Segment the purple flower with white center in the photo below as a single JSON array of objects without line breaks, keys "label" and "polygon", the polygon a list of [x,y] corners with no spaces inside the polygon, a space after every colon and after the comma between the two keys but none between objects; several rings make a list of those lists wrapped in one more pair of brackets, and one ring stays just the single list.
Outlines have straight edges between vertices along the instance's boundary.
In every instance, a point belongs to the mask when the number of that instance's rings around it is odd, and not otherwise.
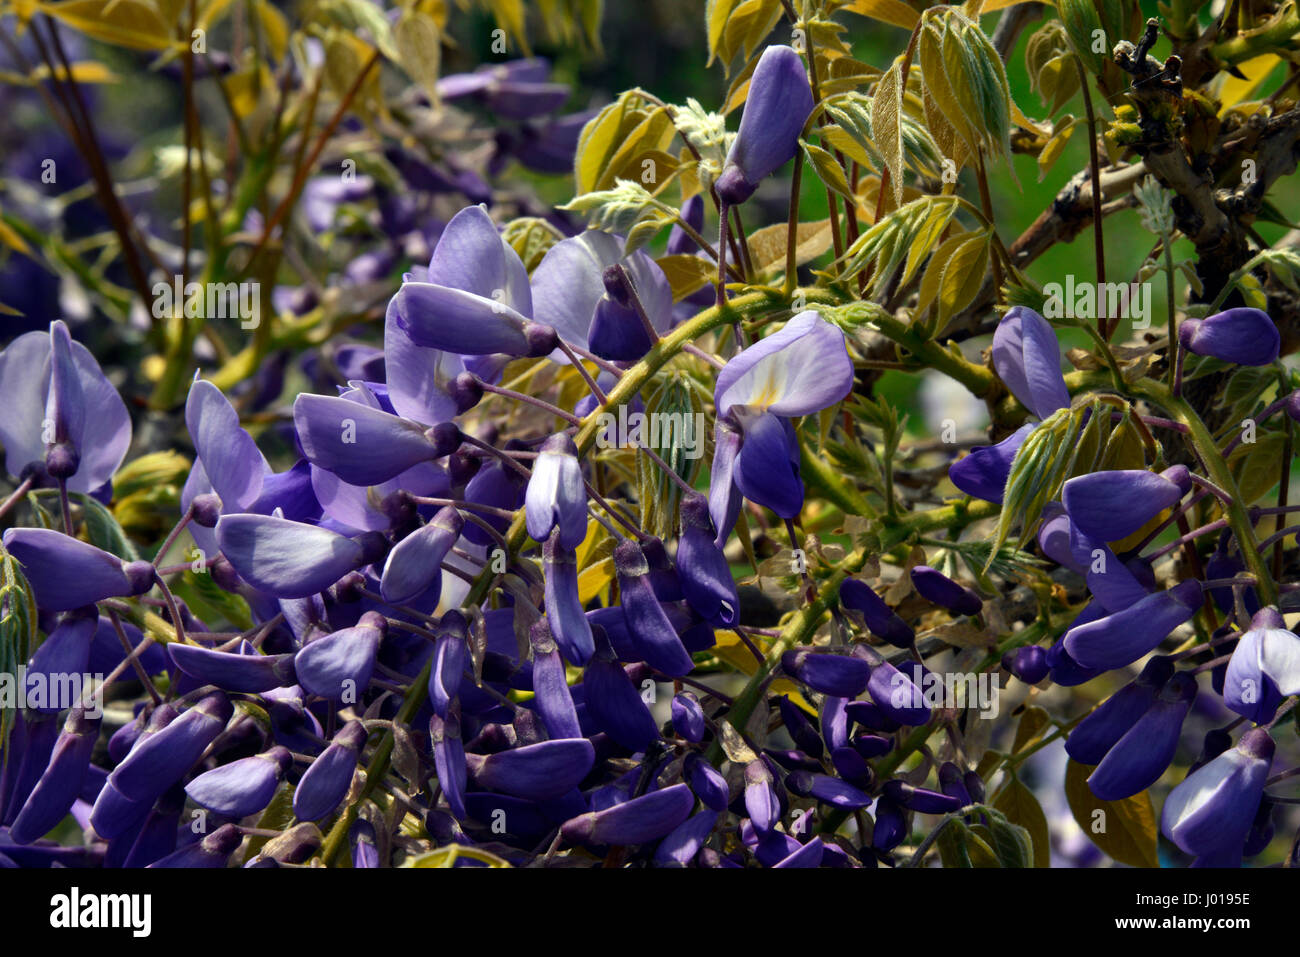
[{"label": "purple flower with white center", "polygon": [[292,764],[293,760],[288,750],[280,745],[261,754],[239,759],[199,775],[186,785],[185,791],[196,803],[222,816],[238,819],[260,812],[269,805],[285,772]]},{"label": "purple flower with white center", "polygon": [[719,436],[713,461],[709,502],[711,515],[721,541],[729,534],[739,507],[738,494],[773,510],[778,516],[789,519],[798,515],[803,503],[803,487],[799,473],[800,452],[789,418],[815,413],[834,405],[850,391],[853,381],[853,366],[846,349],[843,332],[810,310],[794,316],[780,331],[747,348],[731,359],[718,374],[715,391]]},{"label": "purple flower with white center", "polygon": [[53,529],[37,528],[9,528],[0,539],[5,550],[22,564],[24,574],[40,607],[47,611],[69,611],[111,597],[128,597],[144,594],[152,588],[156,575],[153,565],[144,561],[127,562],[110,553]]},{"label": "purple flower with white center", "polygon": [[946,609],[955,615],[977,615],[982,609],[983,603],[978,595],[929,566],[918,565],[910,569],[910,579],[918,594],[925,599]]},{"label": "purple flower with white center", "polygon": [[1269,365],[1277,359],[1281,343],[1280,334],[1276,325],[1267,313],[1255,308],[1239,307],[1221,312],[1203,319],[1187,318],[1178,326],[1179,343],[1190,352],[1240,365],[1255,366]]},{"label": "purple flower with white center", "polygon": [[1167,591],[1153,594],[1122,610],[1068,629],[1063,639],[1065,649],[1075,661],[1087,668],[1106,670],[1123,667],[1151,651],[1176,628],[1191,618],[1202,605],[1202,589],[1199,582],[1190,580],[1179,583]]},{"label": "purple flower with white center", "polygon": [[49,332],[32,332],[19,336],[0,351],[0,433],[8,474],[21,479],[32,469],[47,472],[47,461],[63,474],[50,476],[65,479],[68,491],[94,493],[111,481],[131,442],[131,423],[125,404],[88,349],[72,339],[63,321],[52,322]]},{"label": "purple flower with white center", "polygon": [[1283,698],[1300,693],[1300,638],[1288,629],[1278,611],[1271,606],[1262,609],[1254,615],[1250,628],[1241,637],[1228,663],[1223,686],[1224,704],[1235,712],[1248,718],[1257,724],[1270,722]]},{"label": "purple flower with white center", "polygon": [[728,206],[741,204],[751,196],[760,182],[795,155],[803,127],[814,107],[812,92],[801,58],[790,46],[774,45],[765,49],[754,70],[737,135],[729,151],[723,170],[716,183],[719,198]]},{"label": "purple flower with white center", "polygon": [[466,355],[544,356],[555,348],[556,330],[532,321],[533,301],[527,273],[515,250],[506,243],[483,207],[468,206],[453,217],[438,240],[424,281],[405,281],[395,297],[397,319],[415,345]]},{"label": "purple flower with white center", "polygon": [[[623,238],[600,230],[587,230],[578,236],[563,240],[549,249],[531,277],[535,321],[553,327],[561,340],[613,360],[633,360],[644,354],[651,345],[636,307],[637,302],[656,332],[661,335],[670,330],[674,320],[671,288],[661,268],[641,249],[627,254]],[[570,362],[559,349],[551,355],[556,362]]]},{"label": "purple flower with white center", "polygon": [[576,549],[585,538],[587,529],[587,497],[582,470],[572,438],[566,432],[547,437],[538,450],[525,495],[525,514],[528,533],[538,542],[544,542],[554,529],[558,529],[557,541],[563,548]]},{"label": "purple flower with white center", "polygon": [[1240,866],[1243,846],[1260,803],[1276,745],[1266,729],[1254,728],[1245,732],[1235,746],[1193,772],[1169,794],[1162,809],[1160,831],[1183,851],[1196,857],[1196,864],[1203,866]]}]

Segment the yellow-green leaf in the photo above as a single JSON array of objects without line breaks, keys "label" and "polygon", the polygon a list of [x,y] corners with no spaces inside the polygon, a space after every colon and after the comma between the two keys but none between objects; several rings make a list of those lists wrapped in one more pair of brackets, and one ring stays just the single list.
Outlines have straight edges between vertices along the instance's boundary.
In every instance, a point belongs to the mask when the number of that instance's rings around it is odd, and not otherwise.
[{"label": "yellow-green leaf", "polygon": [[139,0],[63,0],[59,2],[37,3],[37,9],[84,34],[113,45],[142,50],[160,50],[168,48],[175,42],[173,28],[162,20],[154,7]]},{"label": "yellow-green leaf", "polygon": [[916,10],[901,0],[856,0],[845,9],[851,12],[897,26],[910,31],[914,29],[921,16]]},{"label": "yellow-green leaf", "polygon": [[889,171],[896,205],[902,205],[904,182],[904,153],[902,133],[903,96],[907,81],[902,74],[905,59],[900,55],[882,76],[876,87],[872,102],[871,127],[876,144]]},{"label": "yellow-green leaf", "polygon": [[1109,802],[1098,799],[1091,791],[1086,780],[1094,768],[1071,760],[1067,764],[1065,786],[1066,798],[1076,822],[1092,842],[1115,861],[1137,867],[1158,867],[1157,844],[1157,822],[1149,792],[1145,791],[1120,801]]}]

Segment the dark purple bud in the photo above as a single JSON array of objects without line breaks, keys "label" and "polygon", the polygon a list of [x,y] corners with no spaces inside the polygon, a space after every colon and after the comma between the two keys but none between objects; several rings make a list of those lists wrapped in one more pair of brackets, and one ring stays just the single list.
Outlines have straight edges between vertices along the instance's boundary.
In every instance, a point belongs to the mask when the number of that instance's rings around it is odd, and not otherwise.
[{"label": "dark purple bud", "polygon": [[943,763],[939,769],[938,776],[942,792],[958,800],[962,807],[967,807],[974,802],[965,782],[965,776],[958,765],[950,761]]},{"label": "dark purple bud", "polygon": [[689,742],[698,743],[703,740],[706,729],[706,718],[697,696],[689,691],[683,691],[674,696],[671,703],[671,719],[676,733]]},{"label": "dark purple bud", "polygon": [[573,843],[604,845],[628,845],[645,843],[666,836],[687,819],[695,805],[695,797],[685,784],[677,784],[633,799],[598,812],[589,812],[567,821],[562,828],[563,839]]},{"label": "dark purple bud", "polygon": [[931,713],[921,690],[909,676],[882,658],[877,652],[865,645],[856,645],[853,650],[854,656],[868,664],[871,670],[867,688],[872,700],[887,717],[900,724],[919,726],[930,721]]},{"label": "dark purple bud", "polygon": [[773,45],[764,51],[754,71],[738,132],[716,184],[716,189],[723,203],[730,206],[742,203],[750,197],[760,182],[795,155],[803,126],[814,106],[811,91],[801,58],[789,46]]},{"label": "dark purple bud", "polygon": [[365,744],[367,735],[361,721],[350,721],[339,730],[330,744],[313,762],[298,782],[293,799],[294,814],[300,821],[317,821],[331,814],[344,799],[352,782],[361,751]]},{"label": "dark purple bud", "polygon": [[638,690],[621,665],[616,662],[610,652],[602,650],[593,655],[585,666],[583,684],[586,708],[594,724],[625,748],[634,751],[642,751],[659,738],[659,729]]},{"label": "dark purple bud", "polygon": [[368,869],[380,867],[380,861],[376,835],[373,825],[365,819],[359,819],[354,822],[349,830],[349,842],[351,849],[352,864],[354,869]]},{"label": "dark purple bud", "polygon": [[780,695],[776,700],[782,719],[782,723],[798,748],[814,758],[820,758],[823,753],[823,742],[819,732],[802,708],[790,701],[786,695]]},{"label": "dark purple bud", "polygon": [[581,666],[588,662],[595,650],[591,627],[583,610],[579,594],[575,551],[563,547],[554,534],[543,545],[544,583],[544,600],[547,620],[558,648],[569,663]]},{"label": "dark purple bud", "polygon": [[869,760],[882,756],[893,750],[894,743],[892,739],[884,736],[860,733],[853,736],[850,743],[864,759]]},{"label": "dark purple bud", "polygon": [[1128,608],[1088,623],[1072,627],[1063,638],[1065,648],[1074,660],[1085,667],[1106,670],[1123,667],[1153,650],[1176,628],[1194,615],[1202,603],[1202,589],[1199,581],[1189,580],[1180,583],[1167,591],[1150,595]]},{"label": "dark purple bud", "polygon": [[458,709],[452,707],[445,720],[435,714],[430,717],[430,733],[437,777],[445,798],[454,815],[459,819],[465,819],[468,815],[465,801],[468,775],[466,754],[463,746]]},{"label": "dark purple bud", "polygon": [[712,832],[719,816],[717,811],[705,809],[699,812],[685,821],[664,838],[657,848],[653,859],[655,864],[662,867],[685,867],[693,860]]},{"label": "dark purple bud", "polygon": [[294,664],[299,685],[308,693],[349,704],[358,703],[370,681],[378,648],[387,626],[385,619],[376,612],[365,612],[355,627],[337,631],[311,641],[296,654]]},{"label": "dark purple bud", "polygon": [[984,802],[986,794],[984,781],[976,771],[972,770],[965,773],[964,777],[964,781],[967,791],[974,802],[979,803]]},{"label": "dark purple bud", "polygon": [[840,584],[839,595],[841,605],[862,615],[867,628],[874,636],[897,647],[911,647],[915,640],[914,630],[896,614],[874,590],[863,581],[849,578]]},{"label": "dark purple bud", "polygon": [[530,640],[533,652],[532,686],[535,696],[535,703],[550,736],[557,739],[583,737],[578,716],[567,680],[565,666],[545,619],[539,619],[530,627]]},{"label": "dark purple bud", "polygon": [[824,845],[820,837],[814,836],[807,844],[772,866],[773,868],[806,869],[821,867],[824,855]]},{"label": "dark purple bud", "polygon": [[1173,660],[1165,655],[1151,658],[1137,679],[1126,685],[1099,705],[1070,732],[1065,745],[1067,753],[1078,763],[1097,766],[1113,746],[1127,734],[1138,720],[1154,703],[1157,695],[1174,674]]},{"label": "dark purple bud", "polygon": [[557,538],[559,545],[566,549],[576,549],[585,538],[587,527],[587,496],[581,467],[573,440],[566,432],[548,437],[542,444],[534,461],[525,497],[525,514],[528,533],[538,542],[545,542],[553,529],[558,529]]},{"label": "dark purple bud", "polygon": [[872,701],[853,701],[847,705],[846,710],[850,719],[865,729],[887,733],[899,730],[900,724],[885,714],[883,710]]},{"label": "dark purple bud", "polygon": [[1037,684],[1045,679],[1051,670],[1047,660],[1046,649],[1036,645],[1022,647],[1003,655],[1002,666],[1026,684]]},{"label": "dark purple bud", "polygon": [[977,594],[930,567],[919,564],[910,570],[911,581],[919,594],[928,601],[945,608],[955,615],[978,615],[982,609],[982,601]]},{"label": "dark purple bud", "polygon": [[243,843],[243,834],[234,824],[225,824],[198,841],[181,848],[150,865],[149,868],[226,868],[230,855]]},{"label": "dark purple bud", "polygon": [[195,497],[190,504],[192,519],[195,523],[204,528],[214,528],[220,518],[222,505],[220,497],[214,493],[203,493]]},{"label": "dark purple bud", "polygon": [[960,809],[961,805],[958,799],[943,793],[913,786],[896,779],[885,783],[883,793],[901,806],[920,813],[935,814],[949,813]]},{"label": "dark purple bud", "polygon": [[9,835],[16,844],[28,844],[52,830],[66,815],[80,794],[98,735],[100,724],[99,718],[87,718],[83,707],[70,710],[62,732],[56,741],[46,767],[10,828]]},{"label": "dark purple bud", "polygon": [[720,812],[725,810],[730,803],[729,788],[725,777],[697,752],[689,752],[685,759],[683,771],[686,781],[705,806]]},{"label": "dark purple bud", "polygon": [[477,405],[482,398],[484,391],[482,383],[473,373],[467,371],[459,374],[448,384],[448,393],[454,402],[458,414],[462,414]]},{"label": "dark purple bud", "polygon": [[680,509],[682,528],[677,555],[677,568],[685,599],[696,612],[713,624],[723,627],[731,627],[739,621],[739,598],[729,564],[716,541],[717,537],[704,496],[693,493],[684,497]]},{"label": "dark purple bud", "polygon": [[166,651],[175,666],[201,684],[211,684],[228,692],[257,693],[295,684],[294,656],[290,654],[262,655],[244,640],[237,652],[224,652],[193,645],[169,644]]},{"label": "dark purple bud", "polygon": [[[680,214],[683,221],[699,234],[703,230],[705,207],[703,193],[696,193],[682,204]],[[699,246],[679,225],[674,224],[666,244],[665,251],[667,255],[685,255],[699,252]]]},{"label": "dark purple bud", "polygon": [[876,806],[872,839],[872,848],[882,852],[887,852],[898,846],[907,836],[908,828],[906,815],[902,807],[886,794],[881,796]]},{"label": "dark purple bud", "polygon": [[468,774],[481,786],[531,800],[544,800],[560,797],[579,784],[592,768],[595,756],[591,743],[582,737],[552,740],[487,755],[466,754]]},{"label": "dark purple bud", "polygon": [[688,674],[695,665],[655,594],[649,577],[650,567],[645,555],[638,543],[628,538],[615,546],[613,559],[619,584],[620,597],[630,637],[637,652],[644,661],[665,674],[676,677]]},{"label": "dark purple bud", "polygon": [[1285,408],[1288,416],[1294,421],[1300,421],[1300,388],[1291,392],[1286,400]]},{"label": "dark purple bud", "polygon": [[288,749],[278,745],[264,753],[239,759],[199,775],[186,786],[185,791],[194,802],[224,817],[239,819],[263,810],[269,805],[285,772],[293,763]]},{"label": "dark purple bud", "polygon": [[809,797],[841,808],[856,809],[870,806],[872,798],[861,790],[846,782],[826,774],[797,771],[786,777],[786,785],[793,792],[801,796]]},{"label": "dark purple bud", "polygon": [[1204,319],[1185,319],[1178,329],[1178,337],[1183,347],[1193,353],[1240,365],[1257,366],[1268,365],[1278,358],[1280,347],[1280,335],[1277,327],[1267,313],[1255,308],[1241,307],[1226,310]]},{"label": "dark purple bud", "polygon": [[223,729],[234,710],[225,694],[215,693],[205,697],[179,717],[156,732],[143,734],[131,751],[110,776],[105,791],[111,786],[131,801],[150,803],[189,770]]},{"label": "dark purple bud", "polygon": [[857,658],[841,655],[815,652],[807,649],[787,651],[782,657],[782,669],[815,691],[845,698],[855,698],[867,688],[871,673],[871,665]]},{"label": "dark purple bud", "polygon": [[67,676],[86,674],[92,644],[97,627],[97,613],[93,607],[87,607],[65,615],[51,631],[32,657],[26,672],[27,693],[30,707],[34,710],[52,714],[61,711],[68,703],[57,700],[62,696],[54,692],[63,687]]},{"label": "dark purple bud", "polygon": [[1094,796],[1107,801],[1121,800],[1145,790],[1163,774],[1173,759],[1184,720],[1197,693],[1196,681],[1189,673],[1181,672],[1174,676],[1158,694],[1154,703],[1110,750],[1087,780]]}]

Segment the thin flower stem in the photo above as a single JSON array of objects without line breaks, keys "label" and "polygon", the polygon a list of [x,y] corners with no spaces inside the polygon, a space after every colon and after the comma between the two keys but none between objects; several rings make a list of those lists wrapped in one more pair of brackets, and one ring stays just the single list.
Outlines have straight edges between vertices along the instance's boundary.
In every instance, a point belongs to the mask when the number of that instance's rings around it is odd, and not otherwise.
[{"label": "thin flower stem", "polygon": [[457,499],[411,495],[410,499],[417,504],[444,507],[451,507],[461,510],[480,512],[509,520],[514,518],[515,511],[463,500]]},{"label": "thin flower stem", "polygon": [[655,328],[623,264],[616,264],[615,268],[619,275],[625,290],[641,323],[649,341],[652,345],[660,340],[659,332]]},{"label": "thin flower stem", "polygon": [[34,480],[33,476],[30,475],[22,480],[12,493],[0,504],[0,518],[3,518],[27,493],[32,488]]},{"label": "thin flower stem", "polygon": [[[175,542],[177,538],[192,519],[194,512],[192,503],[170,531],[156,553],[152,563],[157,568],[162,559]],[[188,567],[188,563],[184,564]]]},{"label": "thin flower stem", "polygon": [[787,226],[787,240],[784,288],[786,295],[791,295],[798,286],[796,257],[801,184],[804,161],[802,151],[796,151],[792,175]]},{"label": "thin flower stem", "polygon": [[162,699],[152,681],[140,662],[131,643],[124,630],[116,611],[107,607],[105,610],[126,654],[124,662],[129,662],[135,671],[138,679],[152,699],[155,705],[161,703]]},{"label": "thin flower stem", "polygon": [[696,491],[655,452],[646,445],[638,445],[638,450],[644,453],[655,462],[674,483],[687,494],[691,494]]},{"label": "thin flower stem", "polygon": [[1191,479],[1194,483],[1204,488],[1210,492],[1224,504],[1232,504],[1232,494],[1203,477],[1195,474],[1191,474]]},{"label": "thin flower stem", "polygon": [[161,591],[170,614],[178,643],[183,644],[187,643],[184,626],[178,605],[164,578],[155,571],[155,583]]},{"label": "thin flower stem", "polygon": [[585,367],[573,348],[561,338],[557,338],[558,347],[570,360],[571,365],[575,367],[585,382],[588,388],[599,404],[603,404],[607,401],[607,397]]},{"label": "thin flower stem", "polygon": [[[640,530],[630,519],[625,516],[602,496],[591,483],[584,480],[587,492],[604,511],[616,519],[638,539],[644,541],[650,537]],[[589,509],[590,513],[615,534],[620,540],[626,536],[609,527],[594,510]]]},{"label": "thin flower stem", "polygon": [[[513,454],[499,449],[467,433],[462,432],[462,441],[490,454],[499,459],[520,474],[525,478],[531,478],[531,470],[516,460],[516,455],[522,457],[526,454],[522,452]],[[527,457],[535,457],[534,452]]]},{"label": "thin flower stem", "polygon": [[729,224],[728,215],[728,207],[719,201],[718,271],[716,285],[716,305],[720,308],[725,307],[727,301],[725,285],[726,275],[726,256]]},{"label": "thin flower stem", "polygon": [[68,493],[66,479],[58,479],[58,485],[62,519],[64,533],[70,537],[73,536],[73,529],[70,504]]},{"label": "thin flower stem", "polygon": [[682,351],[688,354],[696,357],[704,361],[719,370],[725,367],[725,362],[718,357],[708,353],[690,343],[684,345]]},{"label": "thin flower stem", "polygon": [[738,238],[738,243],[742,258],[743,271],[747,282],[752,280],[754,276],[752,254],[744,227],[739,206],[732,206],[731,210],[735,223],[735,234]]},{"label": "thin flower stem", "polygon": [[[1272,416],[1286,405],[1287,397],[1282,397],[1271,404],[1261,413],[1253,418],[1256,425],[1261,424]],[[1242,442],[1245,431],[1239,428],[1220,453],[1226,459]],[[1283,458],[1283,468],[1288,466],[1288,457]],[[1290,422],[1289,415],[1286,421]]]},{"label": "thin flower stem", "polygon": [[[1259,543],[1258,549],[1261,551],[1265,550],[1268,546],[1276,543],[1277,549],[1277,554],[1280,554],[1282,544],[1285,538],[1300,531],[1300,525],[1293,525],[1282,529],[1274,533]],[[1280,569],[1274,572],[1280,576]]]},{"label": "thin flower stem", "polygon": [[532,405],[568,422],[572,425],[581,427],[583,423],[582,419],[542,399],[493,385],[472,374],[475,383],[485,391]]},{"label": "thin flower stem", "polygon": [[[1145,557],[1149,562],[1155,562],[1163,556],[1204,535],[1219,531],[1229,526],[1226,519],[1219,519],[1191,531],[1177,539],[1171,542]],[[1175,520],[1171,516],[1171,521]]]}]

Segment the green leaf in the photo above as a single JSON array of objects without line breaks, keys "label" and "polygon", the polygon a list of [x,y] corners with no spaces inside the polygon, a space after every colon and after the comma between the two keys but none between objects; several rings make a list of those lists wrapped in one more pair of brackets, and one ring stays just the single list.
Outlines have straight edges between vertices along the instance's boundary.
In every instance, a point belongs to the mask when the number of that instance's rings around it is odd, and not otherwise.
[{"label": "green leaf", "polygon": [[411,8],[402,13],[393,31],[393,39],[398,62],[411,79],[420,84],[433,104],[437,105],[439,101],[437,90],[441,52],[441,37],[436,23],[428,14]]},{"label": "green leaf", "polygon": [[1050,868],[1050,834],[1047,819],[1037,798],[1013,773],[992,801],[993,806],[1004,814],[1011,823],[1018,825],[1028,833],[1032,847],[1032,866],[1038,868]]},{"label": "green leaf", "polygon": [[[35,599],[17,561],[0,544],[0,674],[15,675],[20,665],[26,663],[35,649],[37,633],[37,619]],[[16,709],[7,707],[0,710],[0,773],[10,755],[8,744]]]},{"label": "green leaf", "polygon": [[846,199],[851,204],[856,205],[857,198],[850,187],[842,167],[832,154],[818,146],[803,141],[803,149],[823,184]]},{"label": "green leaf", "polygon": [[1160,867],[1157,852],[1157,823],[1154,809],[1148,790],[1116,802],[1101,801],[1093,794],[1086,781],[1093,768],[1071,760],[1067,764],[1065,786],[1067,802],[1076,821],[1085,834],[1097,847],[1117,862],[1136,867]]},{"label": "green leaf", "polygon": [[127,561],[138,561],[141,556],[111,512],[97,500],[87,495],[73,492],[70,497],[74,497],[82,507],[87,538],[94,545]]},{"label": "green leaf", "polygon": [[252,628],[254,624],[248,604],[241,596],[225,591],[216,584],[209,573],[196,573],[188,568],[177,581],[172,582],[170,588],[209,623],[226,622],[242,631]]},{"label": "green leaf", "polygon": [[36,3],[35,8],[89,37],[117,46],[150,51],[166,49],[176,43],[173,27],[164,21],[152,6],[139,0],[62,0],[62,2]]}]

